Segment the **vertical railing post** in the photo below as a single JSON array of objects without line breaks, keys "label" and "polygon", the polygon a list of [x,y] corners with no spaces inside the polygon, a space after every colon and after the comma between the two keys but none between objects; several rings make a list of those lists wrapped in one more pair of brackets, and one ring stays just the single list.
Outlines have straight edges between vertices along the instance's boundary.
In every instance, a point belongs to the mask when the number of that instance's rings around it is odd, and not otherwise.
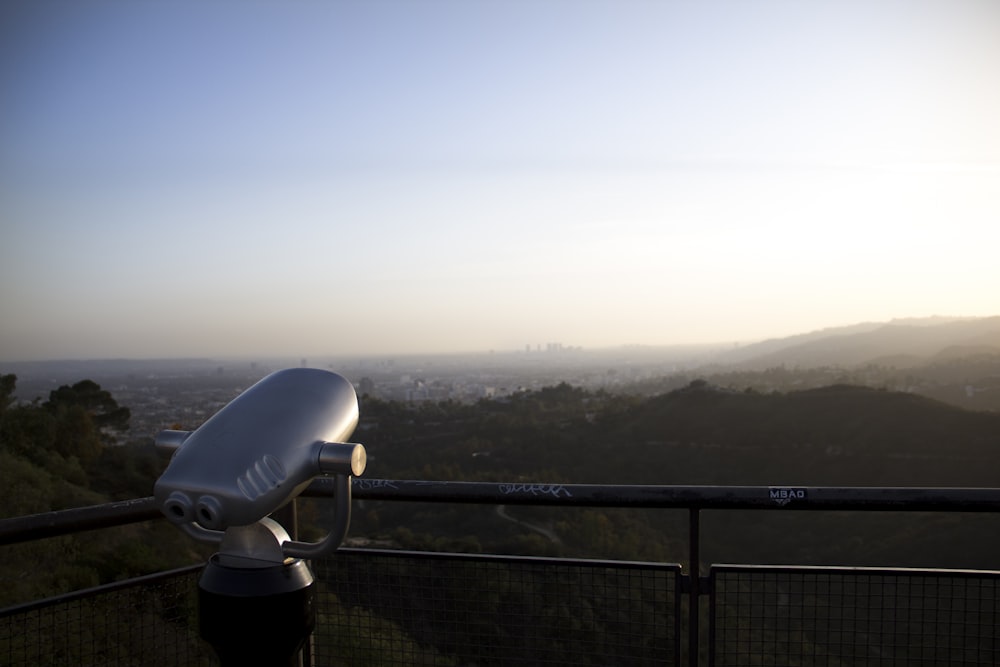
[{"label": "vertical railing post", "polygon": [[692,506],[689,510],[689,554],[688,559],[690,584],[689,589],[688,619],[689,629],[689,667],[698,667],[699,661],[699,655],[700,579],[700,524],[699,509]]},{"label": "vertical railing post", "polygon": [[[298,520],[298,498],[294,498],[285,505],[274,512],[270,516],[281,524],[286,530],[292,540],[297,540],[300,538]],[[313,647],[312,633],[306,637],[303,647],[296,658],[297,662],[293,663],[294,667],[311,667],[313,663],[312,657]]]}]

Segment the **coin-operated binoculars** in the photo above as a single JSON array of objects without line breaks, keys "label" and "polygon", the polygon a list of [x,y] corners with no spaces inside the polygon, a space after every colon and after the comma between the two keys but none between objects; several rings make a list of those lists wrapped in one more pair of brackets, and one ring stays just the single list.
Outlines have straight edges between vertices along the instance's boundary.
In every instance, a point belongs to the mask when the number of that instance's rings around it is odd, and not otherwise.
[{"label": "coin-operated binoculars", "polygon": [[[319,558],[336,550],[347,533],[350,519],[351,477],[362,475],[367,462],[363,445],[343,442],[351,437],[359,419],[358,402],[353,386],[341,375],[317,369],[295,368],[271,373],[236,398],[193,432],[164,430],[156,438],[157,447],[174,452],[169,465],[155,484],[154,497],[165,516],[196,540],[220,545],[218,553],[211,557],[199,581],[200,635],[212,645],[223,665],[239,664],[292,665],[315,624],[313,576],[303,559]],[[269,515],[294,499],[318,475],[335,476],[335,516],[329,535],[316,543],[291,540],[287,531]]]}]

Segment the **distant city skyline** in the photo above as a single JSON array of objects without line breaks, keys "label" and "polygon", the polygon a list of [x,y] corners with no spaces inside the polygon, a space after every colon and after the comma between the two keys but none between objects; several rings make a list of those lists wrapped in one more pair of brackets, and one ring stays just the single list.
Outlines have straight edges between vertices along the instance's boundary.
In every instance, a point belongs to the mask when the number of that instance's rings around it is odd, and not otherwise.
[{"label": "distant city skyline", "polygon": [[517,351],[554,341],[589,349],[619,346],[751,342],[862,322],[931,316],[1000,315],[1000,3],[983,0],[919,3],[891,0],[862,3],[712,2],[436,2],[236,3],[14,0],[0,5],[0,362],[33,359],[342,355]]}]

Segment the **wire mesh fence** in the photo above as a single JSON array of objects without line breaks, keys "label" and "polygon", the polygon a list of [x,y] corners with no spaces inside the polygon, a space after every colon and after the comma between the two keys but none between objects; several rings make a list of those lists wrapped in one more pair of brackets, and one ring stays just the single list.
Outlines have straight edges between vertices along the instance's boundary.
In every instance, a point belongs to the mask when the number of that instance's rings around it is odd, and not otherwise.
[{"label": "wire mesh fence", "polygon": [[197,623],[197,581],[200,566],[148,576],[19,606],[0,611],[0,664],[10,667],[27,666],[89,666],[136,667],[152,665],[181,665],[198,666],[212,664],[212,651],[199,639]]},{"label": "wire mesh fence", "polygon": [[679,663],[679,566],[674,565],[403,552],[343,550],[315,566],[320,585],[317,602],[318,620],[313,639],[313,658],[316,665],[670,665]]},{"label": "wire mesh fence", "polygon": [[[670,564],[342,549],[332,557],[312,563],[316,576],[316,629],[303,659],[308,667],[342,665],[648,665],[680,664],[805,666],[1000,665],[1000,572],[989,570],[930,570],[831,567],[711,566],[707,579]],[[199,565],[0,610],[0,665],[217,665],[212,649],[199,638],[197,600]],[[778,488],[737,487],[573,488],[572,494],[543,494],[544,501],[596,506],[687,506],[690,518],[688,563],[699,563],[699,509],[785,508]],[[829,489],[787,489],[809,499],[813,510],[1000,511],[1000,489]],[[0,544],[12,544],[80,531],[79,510],[0,521]],[[482,503],[512,503],[511,489],[487,483],[431,483],[450,490],[434,500]],[[147,502],[98,507],[101,527],[148,520]],[[413,484],[413,495],[439,492],[422,482]],[[408,482],[369,486],[384,494]],[[524,504],[536,504],[535,489],[527,489]]]},{"label": "wire mesh fence", "polygon": [[729,665],[902,666],[918,665],[981,666],[1000,664],[1000,572],[975,571],[891,570],[856,568],[796,568],[756,566],[714,566],[711,575],[711,620],[712,664]]},{"label": "wire mesh fence", "polygon": [[[311,665],[680,665],[685,610],[681,571],[677,565],[342,549],[333,557],[315,563],[317,624],[305,662]],[[1000,572],[807,567],[713,566],[703,592],[709,601],[708,663],[712,665],[813,665],[817,666],[1000,665]],[[197,581],[200,568],[187,568],[49,599],[0,611],[0,665],[217,665],[211,649],[197,635]]]}]

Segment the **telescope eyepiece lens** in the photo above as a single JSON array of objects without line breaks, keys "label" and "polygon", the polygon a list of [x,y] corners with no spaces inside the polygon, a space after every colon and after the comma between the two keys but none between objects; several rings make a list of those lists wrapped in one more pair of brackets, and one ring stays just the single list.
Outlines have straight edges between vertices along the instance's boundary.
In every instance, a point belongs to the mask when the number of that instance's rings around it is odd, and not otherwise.
[{"label": "telescope eyepiece lens", "polygon": [[203,527],[212,530],[216,530],[222,528],[222,508],[218,499],[213,496],[208,495],[204,495],[199,498],[196,512],[197,516],[197,522]]},{"label": "telescope eyepiece lens", "polygon": [[174,491],[163,504],[168,518],[180,524],[189,520],[191,510],[191,501],[185,494],[179,491]]}]

